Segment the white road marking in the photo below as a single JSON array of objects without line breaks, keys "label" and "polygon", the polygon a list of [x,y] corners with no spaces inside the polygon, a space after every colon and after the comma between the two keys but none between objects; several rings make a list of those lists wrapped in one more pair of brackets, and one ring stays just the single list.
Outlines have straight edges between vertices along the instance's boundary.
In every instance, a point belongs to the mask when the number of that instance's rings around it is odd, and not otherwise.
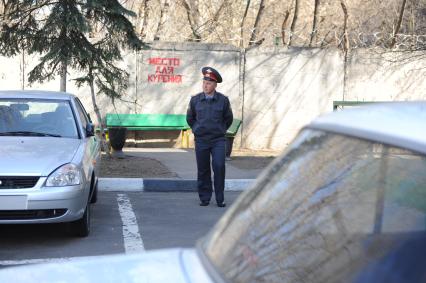
[{"label": "white road marking", "polygon": [[[126,253],[144,252],[145,250],[141,235],[140,236],[137,220],[132,208],[129,198],[124,194],[118,194],[117,199],[119,210],[123,225],[123,235],[125,250]],[[77,260],[84,260],[92,256],[83,256],[81,257],[75,257],[53,258],[30,259],[16,260],[0,260],[0,266],[19,265],[28,264],[51,263],[65,262]]]},{"label": "white road marking", "polygon": [[130,253],[141,252],[145,251],[144,246],[141,235],[140,236],[137,220],[132,208],[129,198],[124,194],[118,194],[117,199],[119,210],[123,225],[123,235],[125,250],[126,253]]}]

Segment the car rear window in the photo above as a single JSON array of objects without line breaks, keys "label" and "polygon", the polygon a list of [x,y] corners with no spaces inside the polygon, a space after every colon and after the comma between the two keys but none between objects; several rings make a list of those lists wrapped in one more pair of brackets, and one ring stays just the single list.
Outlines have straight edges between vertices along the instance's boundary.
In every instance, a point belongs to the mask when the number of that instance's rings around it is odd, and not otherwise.
[{"label": "car rear window", "polygon": [[254,188],[244,193],[212,230],[201,242],[202,253],[227,282],[359,282],[372,266],[386,266],[386,262],[392,262],[395,269],[390,274],[397,276],[407,272],[397,269],[406,263],[403,250],[407,243],[421,243],[426,241],[426,157],[411,151],[382,144],[335,134],[306,129],[289,148],[284,156],[276,160],[258,180]]}]

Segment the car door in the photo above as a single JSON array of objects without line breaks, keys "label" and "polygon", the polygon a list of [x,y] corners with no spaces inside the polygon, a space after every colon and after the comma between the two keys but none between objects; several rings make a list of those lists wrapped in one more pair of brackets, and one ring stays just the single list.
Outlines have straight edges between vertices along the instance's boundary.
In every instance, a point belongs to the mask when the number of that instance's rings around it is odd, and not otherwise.
[{"label": "car door", "polygon": [[84,145],[82,161],[83,168],[86,180],[89,181],[94,177],[93,184],[97,184],[96,183],[98,176],[98,171],[100,159],[100,141],[98,137],[93,134],[93,129],[90,133],[90,128],[94,129],[93,128],[93,125],[84,107],[79,99],[75,97],[75,104],[79,120],[81,121],[82,130],[82,138],[84,142]]}]

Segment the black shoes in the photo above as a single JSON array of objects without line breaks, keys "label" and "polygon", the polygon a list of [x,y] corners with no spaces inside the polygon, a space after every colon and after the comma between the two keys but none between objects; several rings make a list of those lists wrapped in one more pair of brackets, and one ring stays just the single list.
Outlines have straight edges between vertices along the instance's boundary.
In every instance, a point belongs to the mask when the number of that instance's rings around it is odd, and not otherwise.
[{"label": "black shoes", "polygon": [[[209,205],[209,201],[200,201],[199,205],[202,206],[207,206]],[[217,203],[217,206],[220,207],[225,207],[226,205],[226,203],[224,202],[220,202],[222,203]]]}]

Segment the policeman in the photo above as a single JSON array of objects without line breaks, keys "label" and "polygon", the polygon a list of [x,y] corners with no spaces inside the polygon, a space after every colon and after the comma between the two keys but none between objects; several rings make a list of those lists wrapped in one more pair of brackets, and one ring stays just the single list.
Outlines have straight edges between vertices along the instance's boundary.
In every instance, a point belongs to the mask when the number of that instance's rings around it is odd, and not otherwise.
[{"label": "policeman", "polygon": [[187,121],[190,126],[195,137],[195,148],[197,167],[197,185],[200,202],[200,206],[205,206],[209,205],[212,193],[211,166],[213,169],[215,198],[216,202],[219,207],[225,207],[224,196],[225,166],[225,135],[233,120],[233,115],[230,103],[228,97],[216,91],[217,83],[222,83],[222,78],[218,71],[210,67],[202,67],[203,81],[203,92],[191,97],[187,113]]}]

